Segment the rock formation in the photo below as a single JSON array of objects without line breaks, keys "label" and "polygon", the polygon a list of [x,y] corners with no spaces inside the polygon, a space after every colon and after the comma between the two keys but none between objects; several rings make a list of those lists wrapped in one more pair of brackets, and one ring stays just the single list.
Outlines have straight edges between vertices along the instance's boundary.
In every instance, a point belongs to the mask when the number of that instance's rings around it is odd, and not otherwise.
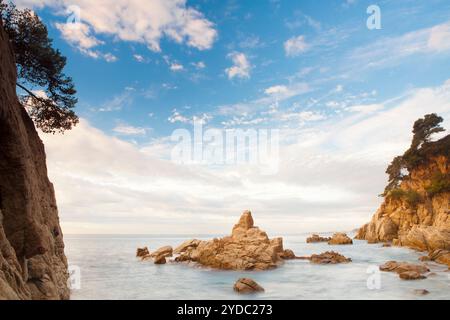
[{"label": "rock formation", "polygon": [[426,266],[422,265],[418,265],[405,262],[389,261],[379,267],[380,271],[392,272],[396,272],[402,280],[414,280],[423,279],[427,278],[422,274],[424,274],[430,271]]},{"label": "rock formation", "polygon": [[348,234],[342,233],[335,233],[332,237],[328,242],[329,245],[346,245],[353,244],[353,242],[351,238],[346,235]]},{"label": "rock formation", "polygon": [[312,235],[306,239],[307,244],[308,243],[312,243],[327,242],[331,240],[331,237],[322,237],[317,234],[314,234]]},{"label": "rock formation", "polygon": [[175,249],[175,253],[180,254],[174,260],[178,262],[193,261],[205,266],[219,269],[238,270],[264,270],[274,268],[283,261],[283,257],[287,259],[292,259],[293,251],[284,250],[282,238],[269,239],[266,233],[254,225],[254,222],[250,211],[245,211],[240,218],[239,222],[234,226],[231,235],[223,238],[210,240],[211,241],[191,240],[187,241]]},{"label": "rock formation", "polygon": [[136,257],[142,258],[150,254],[149,249],[148,251],[148,247],[143,247],[145,248],[138,248],[136,252]]},{"label": "rock formation", "polygon": [[331,251],[327,251],[327,252],[320,254],[314,254],[309,257],[304,257],[301,259],[306,259],[310,260],[311,263],[318,264],[330,264],[347,263],[353,261],[349,258],[346,258],[346,257],[338,253]]},{"label": "rock formation", "polygon": [[249,278],[240,278],[234,285],[233,289],[237,292],[243,294],[255,293],[260,292],[264,292],[264,288],[263,288],[253,280]]},{"label": "rock formation", "polygon": [[58,214],[53,186],[48,179],[44,147],[29,116],[17,99],[15,86],[17,74],[12,49],[0,23],[0,187],[0,299],[69,299],[67,263],[64,251],[63,235],[59,223]]},{"label": "rock formation", "polygon": [[356,239],[366,239],[369,243],[390,242],[394,245],[405,246],[415,249],[432,253],[439,249],[448,252],[440,260],[450,266],[448,255],[450,248],[450,192],[431,192],[429,188],[436,184],[436,177],[441,177],[440,184],[449,183],[450,168],[447,156],[439,155],[433,155],[428,158],[426,162],[413,169],[407,177],[403,179],[397,192],[400,196],[388,195],[370,222],[359,229]]}]

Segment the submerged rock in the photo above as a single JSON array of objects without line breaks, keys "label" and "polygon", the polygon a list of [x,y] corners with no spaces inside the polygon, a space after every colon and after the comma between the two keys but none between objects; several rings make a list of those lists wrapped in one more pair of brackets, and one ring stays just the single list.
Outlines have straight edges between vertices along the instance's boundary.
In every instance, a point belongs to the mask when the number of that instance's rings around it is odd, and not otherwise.
[{"label": "submerged rock", "polygon": [[180,255],[175,258],[175,262],[185,262],[189,261],[196,262],[202,265],[218,269],[235,270],[265,270],[274,268],[283,261],[283,257],[286,259],[291,257],[294,252],[285,251],[283,247],[283,242],[282,238],[269,239],[266,233],[254,225],[254,221],[250,211],[245,211],[241,216],[238,223],[233,227],[231,235],[222,238],[204,241],[194,239],[185,242],[175,249],[175,253]]},{"label": "submerged rock", "polygon": [[307,244],[308,243],[312,243],[327,242],[331,240],[331,237],[322,237],[317,234],[312,234],[311,236],[306,239]]},{"label": "submerged rock", "polygon": [[342,233],[335,233],[332,237],[328,242],[329,245],[344,245],[353,244],[353,242],[351,238],[346,235],[348,234]]},{"label": "submerged rock", "polygon": [[163,255],[158,255],[160,256],[156,256],[154,259],[154,264],[166,264],[166,257]]},{"label": "submerged rock", "polygon": [[414,292],[415,294],[420,295],[426,295],[430,293],[428,290],[424,289],[415,289]]},{"label": "submerged rock", "polygon": [[263,288],[253,280],[249,278],[240,278],[234,285],[233,289],[237,292],[242,294],[246,294],[260,292],[264,292],[264,288]]}]

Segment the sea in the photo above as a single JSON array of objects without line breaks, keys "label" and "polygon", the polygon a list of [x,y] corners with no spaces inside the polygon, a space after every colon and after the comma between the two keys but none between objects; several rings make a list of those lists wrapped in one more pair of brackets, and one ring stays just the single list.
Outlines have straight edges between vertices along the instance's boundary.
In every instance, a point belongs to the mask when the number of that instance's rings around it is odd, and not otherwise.
[{"label": "sea", "polygon": [[[289,260],[276,269],[265,271],[229,271],[215,270],[192,264],[169,262],[164,265],[156,265],[149,261],[141,261],[135,257],[137,247],[147,246],[150,251],[166,245],[176,246],[188,239],[210,239],[222,235],[65,235],[66,250],[71,274],[71,299],[78,300],[100,299],[104,300],[133,299],[146,300],[177,300],[192,299],[196,300],[221,299],[349,299],[353,300],[370,299],[450,299],[450,273],[447,266],[431,262],[426,262],[431,270],[426,279],[410,281],[400,279],[397,274],[389,272],[380,272],[378,266],[390,260],[422,263],[417,259],[424,254],[407,248],[393,247],[384,247],[380,244],[369,244],[365,241],[355,240],[353,245],[343,245],[331,246],[326,243],[306,244],[307,234],[283,235],[284,247],[292,249],[298,257],[332,250],[352,259],[352,263],[332,265],[315,265],[306,260]],[[233,285],[240,277],[250,277],[264,288],[266,292],[250,295],[241,295],[233,292]],[[419,293],[423,288],[430,293],[424,295]]]}]

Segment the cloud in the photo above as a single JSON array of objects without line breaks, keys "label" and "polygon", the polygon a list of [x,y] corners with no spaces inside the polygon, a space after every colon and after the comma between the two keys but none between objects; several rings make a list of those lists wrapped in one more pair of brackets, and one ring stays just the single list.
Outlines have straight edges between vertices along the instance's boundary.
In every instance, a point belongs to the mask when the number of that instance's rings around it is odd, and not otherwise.
[{"label": "cloud", "polygon": [[[50,179],[54,183],[62,225],[66,233],[228,233],[230,226],[244,209],[251,209],[259,224],[272,234],[295,232],[350,230],[367,222],[381,201],[378,196],[386,183],[385,168],[394,156],[402,153],[410,145],[412,124],[426,113],[435,112],[445,118],[444,127],[450,128],[450,80],[437,87],[416,89],[397,99],[391,99],[383,103],[383,108],[374,113],[363,114],[356,112],[318,122],[311,126],[280,130],[279,170],[275,175],[261,176],[258,166],[239,165],[223,166],[183,165],[169,161],[173,145],[168,137],[153,140],[142,146],[132,144],[98,130],[82,118],[79,125],[64,135],[49,135],[40,133],[46,148]],[[297,112],[297,119],[313,122],[321,115],[317,110],[301,111]]]},{"label": "cloud", "polygon": [[193,62],[192,65],[197,69],[203,69],[207,66],[206,65],[203,61],[198,61],[200,62]]},{"label": "cloud", "polygon": [[284,43],[284,47],[286,55],[286,56],[293,57],[297,56],[307,51],[310,47],[307,43],[306,44],[305,37],[302,35],[299,36],[290,38]]},{"label": "cloud", "polygon": [[36,7],[49,6],[56,9],[55,11],[62,15],[66,14],[66,9],[73,5],[80,9],[82,22],[90,27],[95,34],[108,35],[120,40],[146,44],[150,49],[157,52],[161,51],[160,42],[163,38],[168,38],[180,44],[185,44],[199,50],[210,49],[217,37],[217,33],[212,22],[207,19],[200,11],[187,5],[185,0],[176,0],[172,1],[162,0],[117,0],[113,1],[107,0],[86,1],[82,0],[45,0],[41,1],[17,0],[16,4]]},{"label": "cloud", "polygon": [[288,88],[286,86],[282,85],[275,85],[277,86],[273,86],[266,89],[265,90],[264,92],[267,94],[271,95],[276,94],[283,94],[287,92],[288,92]]},{"label": "cloud", "polygon": [[234,66],[228,67],[230,68],[225,69],[226,74],[227,74],[229,79],[232,79],[236,77],[239,78],[250,78],[251,65],[248,59],[244,53],[234,52],[235,53],[231,53],[227,56],[232,60]]},{"label": "cloud", "polygon": [[123,109],[123,107],[130,106],[133,100],[133,94],[135,91],[135,89],[131,87],[126,87],[123,92],[115,96],[110,100],[106,102],[100,107],[96,111],[103,112],[107,112],[118,111]]},{"label": "cloud", "polygon": [[170,64],[170,70],[175,72],[182,71],[184,70],[184,66],[178,63],[173,62],[173,63]]},{"label": "cloud", "polygon": [[175,108],[172,112],[172,114],[168,119],[169,122],[172,123],[180,122],[183,123],[187,123],[191,120],[190,119],[184,116],[178,111]]},{"label": "cloud", "polygon": [[146,134],[147,132],[147,128],[137,127],[125,124],[119,124],[112,130],[116,133],[120,135],[129,136],[142,136]]},{"label": "cloud", "polygon": [[99,40],[94,36],[93,36],[90,28],[87,24],[76,22],[78,23],[56,23],[55,26],[61,33],[61,36],[72,46],[77,49],[82,53],[89,57],[97,59],[102,58],[108,62],[114,62],[118,59],[110,53],[103,53],[97,50],[91,49],[97,46],[104,44],[104,42]]},{"label": "cloud", "polygon": [[355,61],[359,62],[357,68],[361,70],[361,66],[366,67],[384,67],[401,62],[402,59],[409,56],[419,54],[438,54],[450,51],[450,21],[433,27],[418,30],[395,37],[389,37],[378,40],[366,46],[360,47],[353,50],[348,59],[353,65]]},{"label": "cloud", "polygon": [[144,63],[148,61],[143,55],[138,54],[134,54],[133,57],[135,61],[142,63]]}]

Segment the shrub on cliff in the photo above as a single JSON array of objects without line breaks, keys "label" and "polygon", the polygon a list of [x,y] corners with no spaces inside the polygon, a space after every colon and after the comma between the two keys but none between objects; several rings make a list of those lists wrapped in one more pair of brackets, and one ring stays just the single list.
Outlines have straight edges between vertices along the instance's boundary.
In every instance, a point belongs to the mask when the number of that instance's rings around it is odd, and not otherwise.
[{"label": "shrub on cliff", "polygon": [[405,190],[398,188],[392,190],[388,193],[387,197],[394,200],[402,200],[406,201],[409,206],[413,208],[415,208],[421,201],[422,203],[422,198],[419,193],[413,190]]},{"label": "shrub on cliff", "polygon": [[450,134],[441,139],[436,141],[431,141],[434,134],[446,131],[440,125],[444,119],[434,113],[426,115],[415,122],[413,128],[413,137],[411,147],[401,156],[395,157],[385,172],[389,175],[388,183],[382,196],[387,196],[392,191],[399,188],[400,184],[408,174],[410,172],[415,168],[426,163],[432,156],[443,155],[449,158],[450,148]]},{"label": "shrub on cliff", "polygon": [[[12,3],[6,4],[0,0],[0,27],[3,27],[8,36],[14,52],[17,67],[18,79],[16,85],[25,93],[20,95],[21,103],[28,109],[30,116],[41,130],[48,133],[61,132],[68,130],[78,123],[78,118],[72,109],[76,106],[77,100],[75,96],[76,92],[72,79],[63,73],[66,62],[66,58],[57,50],[52,47],[52,41],[48,36],[48,32],[46,27],[35,13],[28,9],[21,10],[16,8]],[[44,93],[36,95],[36,90]],[[32,86],[34,90],[28,88]]]},{"label": "shrub on cliff", "polygon": [[429,186],[426,187],[426,190],[429,196],[433,196],[444,192],[450,192],[450,175],[448,174],[444,174],[440,172],[437,172],[433,177]]}]

